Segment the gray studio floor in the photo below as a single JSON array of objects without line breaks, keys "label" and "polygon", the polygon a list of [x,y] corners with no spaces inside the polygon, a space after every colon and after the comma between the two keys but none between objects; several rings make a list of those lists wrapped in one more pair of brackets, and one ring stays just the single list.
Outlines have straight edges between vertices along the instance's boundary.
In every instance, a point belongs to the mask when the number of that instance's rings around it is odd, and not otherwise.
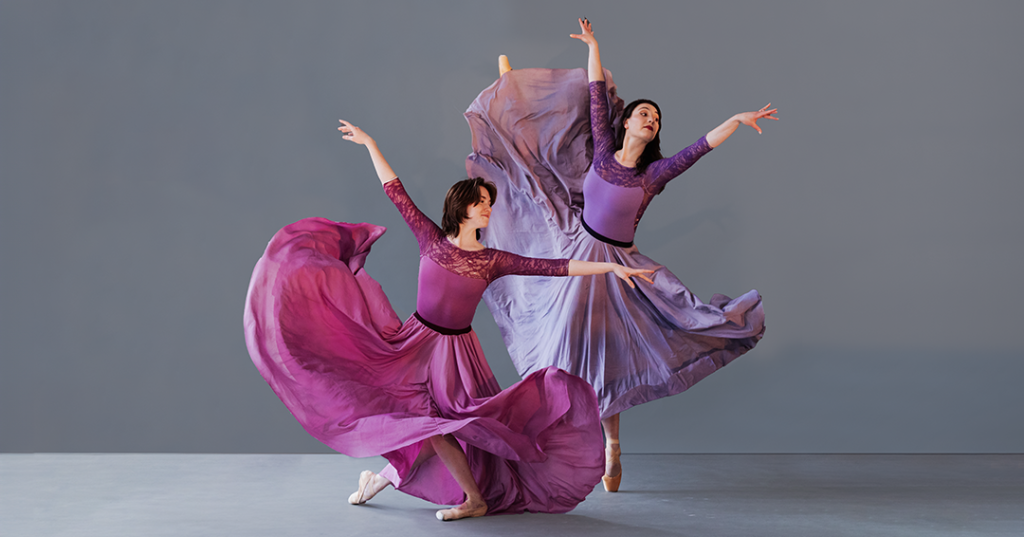
[{"label": "gray studio floor", "polygon": [[499,516],[445,523],[434,520],[435,506],[388,489],[364,507],[345,504],[360,469],[381,467],[382,459],[353,459],[339,455],[67,454],[0,454],[0,535],[6,536],[199,536],[388,535],[392,536],[529,535],[629,536],[633,535],[746,536],[1024,536],[1024,455],[625,455],[623,491],[612,495],[599,489],[567,515],[534,514]]}]

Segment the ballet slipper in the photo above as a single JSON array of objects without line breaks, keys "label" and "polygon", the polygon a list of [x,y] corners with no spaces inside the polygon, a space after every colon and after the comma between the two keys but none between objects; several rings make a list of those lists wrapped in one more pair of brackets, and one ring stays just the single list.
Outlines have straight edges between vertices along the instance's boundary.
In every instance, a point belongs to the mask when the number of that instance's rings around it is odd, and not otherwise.
[{"label": "ballet slipper", "polygon": [[499,77],[512,70],[507,55],[500,55],[498,60],[499,72]]},{"label": "ballet slipper", "polygon": [[617,492],[621,481],[621,471],[620,474],[614,477],[610,477],[606,475],[602,476],[602,482],[606,492]]},{"label": "ballet slipper", "polygon": [[480,502],[480,504],[472,505],[468,501],[459,506],[447,509],[437,511],[436,516],[438,520],[445,521],[456,520],[464,518],[479,517],[485,515],[489,509],[486,503]]},{"label": "ballet slipper", "polygon": [[620,484],[622,475],[621,464],[619,458],[621,451],[618,440],[609,440],[606,450],[606,465],[619,465],[619,471],[616,476],[603,475],[602,480],[603,486],[607,492],[617,492]]},{"label": "ballet slipper", "polygon": [[353,505],[360,505],[365,503],[377,493],[370,491],[376,475],[373,471],[366,470],[360,473],[358,483],[358,487],[357,491],[351,494],[348,499],[348,502]]}]

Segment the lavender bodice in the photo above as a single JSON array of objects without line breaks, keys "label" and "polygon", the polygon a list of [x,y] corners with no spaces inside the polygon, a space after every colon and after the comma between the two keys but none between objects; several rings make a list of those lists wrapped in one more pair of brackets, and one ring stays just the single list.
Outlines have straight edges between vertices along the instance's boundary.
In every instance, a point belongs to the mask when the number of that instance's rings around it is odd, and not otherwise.
[{"label": "lavender bodice", "polygon": [[417,314],[429,323],[451,330],[459,330],[470,326],[476,309],[488,284],[498,278],[509,275],[568,276],[568,259],[545,259],[529,258],[490,248],[478,251],[463,250],[450,242],[438,226],[416,207],[399,180],[395,179],[383,185],[385,192],[396,206],[416,237],[420,252],[417,301]]},{"label": "lavender bodice", "polygon": [[613,155],[616,151],[614,133],[610,122],[605,81],[594,81],[589,84],[591,129],[594,143],[593,163],[585,178],[583,187],[584,201],[583,219],[591,229],[607,238],[623,242],[632,242],[638,224],[652,198],[661,192],[669,181],[681,174],[712,149],[704,137],[675,155],[651,163],[642,174],[637,174],[636,168],[620,165]]}]

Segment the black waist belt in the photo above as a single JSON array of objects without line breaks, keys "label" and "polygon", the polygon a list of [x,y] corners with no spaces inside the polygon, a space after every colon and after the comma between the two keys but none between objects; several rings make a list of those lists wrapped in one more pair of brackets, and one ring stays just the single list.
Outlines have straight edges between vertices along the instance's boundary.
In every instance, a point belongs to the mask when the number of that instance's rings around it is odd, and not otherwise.
[{"label": "black waist belt", "polygon": [[414,312],[413,315],[418,320],[425,326],[436,332],[437,332],[443,335],[460,335],[468,333],[472,331],[471,325],[461,329],[452,329],[439,326],[429,322],[422,317],[418,312]]},{"label": "black waist belt", "polygon": [[584,228],[591,236],[600,241],[617,247],[628,248],[633,246],[633,241],[625,242],[612,239],[604,236],[594,230],[586,223],[581,214],[581,222]]}]

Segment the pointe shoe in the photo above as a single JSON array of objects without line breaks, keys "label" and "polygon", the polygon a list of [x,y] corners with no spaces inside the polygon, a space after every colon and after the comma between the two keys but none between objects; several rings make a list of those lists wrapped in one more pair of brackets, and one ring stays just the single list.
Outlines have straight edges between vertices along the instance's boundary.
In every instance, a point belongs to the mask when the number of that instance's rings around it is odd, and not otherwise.
[{"label": "pointe shoe", "polygon": [[622,475],[621,464],[618,457],[621,453],[618,440],[610,440],[606,449],[606,463],[619,464],[620,469],[617,475],[613,476],[605,475],[601,478],[604,487],[607,492],[617,492],[620,484]]},{"label": "pointe shoe", "polygon": [[435,514],[438,520],[443,521],[457,520],[464,518],[479,517],[485,515],[488,510],[488,506],[485,504],[475,508],[469,508],[464,505],[442,510],[438,510]]},{"label": "pointe shoe", "polygon": [[499,77],[512,70],[507,55],[500,55],[498,60],[499,72]]},{"label": "pointe shoe", "polygon": [[606,492],[617,492],[621,481],[621,471],[618,476],[610,477],[606,475],[602,476],[602,482]]},{"label": "pointe shoe", "polygon": [[360,505],[366,503],[374,494],[367,494],[376,476],[374,472],[367,470],[360,473],[357,491],[351,494],[348,499],[348,502],[353,505]]}]

